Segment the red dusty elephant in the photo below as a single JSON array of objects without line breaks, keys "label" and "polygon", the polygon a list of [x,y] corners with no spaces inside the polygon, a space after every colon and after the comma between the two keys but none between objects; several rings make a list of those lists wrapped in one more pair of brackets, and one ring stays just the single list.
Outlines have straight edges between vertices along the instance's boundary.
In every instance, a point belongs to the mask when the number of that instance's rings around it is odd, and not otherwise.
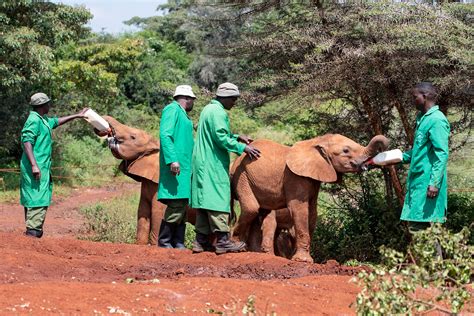
[{"label": "red dusty elephant", "polygon": [[142,130],[133,128],[123,124],[108,115],[103,118],[110,124],[112,132],[108,139],[108,145],[115,158],[122,160],[119,168],[123,173],[137,181],[141,182],[141,192],[137,215],[137,227],[136,244],[156,244],[160,225],[166,206],[156,200],[159,175],[159,153],[160,145],[158,140]]},{"label": "red dusty elephant", "polygon": [[[275,230],[280,226],[288,226],[288,221],[294,221],[294,235],[296,247],[292,260],[312,262],[310,254],[310,241],[316,224],[317,212],[316,204],[321,182],[336,182],[343,173],[358,172],[366,160],[388,147],[388,139],[380,135],[374,137],[366,147],[359,144],[344,136],[336,134],[328,134],[323,136],[299,142],[290,147],[267,140],[257,140],[252,144],[261,151],[261,158],[253,161],[243,155],[236,160],[231,170],[232,177],[231,182],[232,190],[241,207],[241,213],[233,235],[242,241],[248,241],[250,231],[250,238],[256,230],[254,221],[262,212],[271,213],[263,221],[263,228],[268,227],[262,236],[262,251],[271,252]],[[283,223],[278,223],[280,217]],[[286,207],[290,212],[285,212]],[[274,216],[272,220],[272,209]]]}]

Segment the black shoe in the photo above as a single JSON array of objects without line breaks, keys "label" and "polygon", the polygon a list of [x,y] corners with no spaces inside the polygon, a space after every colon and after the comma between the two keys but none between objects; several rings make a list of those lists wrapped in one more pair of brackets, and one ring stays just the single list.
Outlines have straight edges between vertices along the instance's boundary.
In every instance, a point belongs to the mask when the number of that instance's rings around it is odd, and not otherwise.
[{"label": "black shoe", "polygon": [[173,233],[175,229],[175,224],[169,223],[163,220],[162,221],[160,227],[160,229],[158,239],[158,247],[165,248],[173,248],[172,243]]},{"label": "black shoe", "polygon": [[193,247],[192,248],[193,253],[200,253],[206,251],[214,251],[214,247],[212,245],[209,241],[209,236],[201,233],[196,233],[196,239],[193,243]]},{"label": "black shoe", "polygon": [[43,232],[42,230],[38,230],[27,228],[25,235],[28,236],[32,237],[41,238],[43,236]]},{"label": "black shoe", "polygon": [[246,251],[246,246],[245,242],[234,242],[229,239],[229,233],[223,232],[216,232],[217,237],[216,248],[215,253],[217,254],[232,253]]},{"label": "black shoe", "polygon": [[183,223],[176,225],[175,228],[174,232],[173,241],[174,248],[179,249],[186,249],[185,244],[184,246],[185,237],[186,225],[184,221]]}]

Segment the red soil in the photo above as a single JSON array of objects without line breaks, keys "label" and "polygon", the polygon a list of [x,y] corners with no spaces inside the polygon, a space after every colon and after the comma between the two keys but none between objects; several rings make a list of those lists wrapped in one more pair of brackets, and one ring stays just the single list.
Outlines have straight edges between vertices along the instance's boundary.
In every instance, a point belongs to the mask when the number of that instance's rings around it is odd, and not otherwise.
[{"label": "red soil", "polygon": [[358,270],[332,262],[323,265],[300,263],[260,253],[229,254],[218,256],[212,253],[193,254],[188,250],[183,251],[159,249],[154,246],[145,246],[89,242],[75,239],[83,226],[83,219],[77,211],[79,206],[114,197],[126,190],[140,190],[135,184],[119,188],[79,190],[65,200],[57,201],[49,208],[45,228],[45,235],[41,240],[24,236],[23,209],[17,205],[0,205],[0,314],[21,314],[26,313],[43,314],[47,312],[74,314],[112,313],[125,314],[213,313],[240,314],[252,295],[255,299],[254,306],[259,316],[274,313],[280,315],[316,315],[355,314],[353,304],[359,289],[349,281]]}]

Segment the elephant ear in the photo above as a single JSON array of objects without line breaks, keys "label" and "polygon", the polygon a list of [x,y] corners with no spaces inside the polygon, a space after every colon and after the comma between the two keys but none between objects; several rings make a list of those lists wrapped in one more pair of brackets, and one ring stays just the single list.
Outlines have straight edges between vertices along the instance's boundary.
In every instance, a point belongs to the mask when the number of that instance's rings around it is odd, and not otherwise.
[{"label": "elephant ear", "polygon": [[332,165],[324,145],[325,139],[324,137],[320,137],[314,139],[298,142],[292,146],[287,157],[286,162],[289,169],[294,173],[300,176],[312,178],[312,179],[323,182],[333,182],[337,181],[337,174]]},{"label": "elephant ear", "polygon": [[133,161],[127,161],[123,160],[120,165],[119,168],[123,173],[137,181],[141,182],[143,178],[147,179],[157,184],[159,180],[159,151],[152,152],[153,153],[140,157]]}]

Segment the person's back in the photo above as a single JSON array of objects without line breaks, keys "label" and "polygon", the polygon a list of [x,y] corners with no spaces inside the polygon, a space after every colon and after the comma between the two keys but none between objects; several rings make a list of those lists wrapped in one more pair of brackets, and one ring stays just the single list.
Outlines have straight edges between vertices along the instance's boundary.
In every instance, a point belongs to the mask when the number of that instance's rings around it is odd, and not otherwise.
[{"label": "person's back", "polygon": [[[224,129],[220,125],[225,124],[229,125],[229,119],[227,114],[222,105],[213,99],[209,104],[204,107],[200,115],[196,138],[196,142],[193,154],[202,157],[206,157],[210,159],[217,155],[220,158],[215,162],[222,163],[222,167],[228,170],[230,164],[230,160],[228,148],[224,147],[221,143],[216,140],[216,129]],[[237,144],[237,153],[241,154],[245,148],[245,144]],[[208,163],[207,159],[199,160],[196,163]],[[214,155],[208,155],[212,151]],[[232,136],[236,139],[238,136]]]},{"label": "person's back", "polygon": [[196,239],[193,245],[193,252],[201,252],[213,249],[208,240],[209,234],[215,233],[217,237],[216,248],[216,253],[236,252],[245,250],[245,243],[234,243],[229,238],[230,190],[229,167],[230,161],[229,152],[240,154],[245,151],[252,158],[258,158],[260,152],[248,144],[252,141],[249,137],[231,134],[228,116],[225,109],[231,110],[240,94],[237,87],[229,82],[219,86],[215,98],[203,110],[200,116],[193,155],[192,170],[193,175],[191,195],[192,207],[196,209]]}]

